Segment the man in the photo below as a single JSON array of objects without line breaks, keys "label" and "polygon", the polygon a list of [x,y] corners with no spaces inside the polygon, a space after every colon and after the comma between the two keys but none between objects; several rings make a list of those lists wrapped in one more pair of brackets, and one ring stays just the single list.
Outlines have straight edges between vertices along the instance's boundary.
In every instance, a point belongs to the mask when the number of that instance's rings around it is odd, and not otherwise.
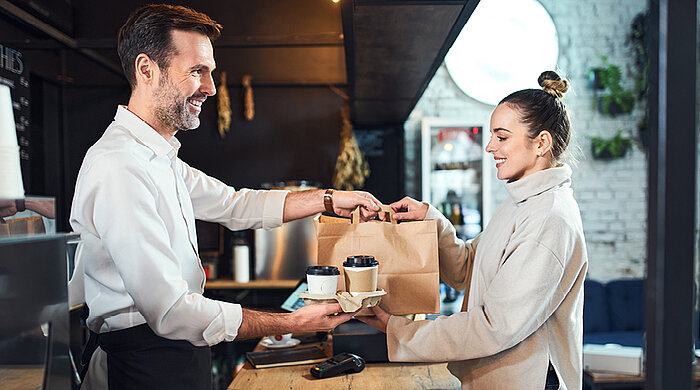
[{"label": "man", "polygon": [[338,214],[347,216],[356,206],[362,206],[366,218],[376,216],[378,201],[369,193],[311,191],[303,192],[235,190],[189,166],[176,156],[180,144],[174,136],[177,132],[198,128],[201,104],[216,93],[211,73],[216,68],[211,41],[219,36],[221,26],[205,15],[186,8],[166,5],[149,5],[134,12],[119,32],[118,50],[124,71],[132,89],[128,105],[118,107],[116,116],[101,138],[89,150],[81,166],[72,207],[71,225],[83,238],[77,253],[76,275],[71,282],[71,291],[84,283],[84,297],[90,311],[87,325],[98,337],[100,347],[93,356],[85,387],[100,388],[105,384],[95,382],[106,361],[107,381],[111,389],[210,389],[210,346],[223,341],[296,331],[327,331],[351,318],[352,313],[343,314],[338,304],[306,306],[290,314],[266,313],[243,309],[239,305],[205,298],[202,294],[205,280],[198,253],[194,219],[218,222],[233,230],[276,227],[287,221],[312,215],[330,208]]}]

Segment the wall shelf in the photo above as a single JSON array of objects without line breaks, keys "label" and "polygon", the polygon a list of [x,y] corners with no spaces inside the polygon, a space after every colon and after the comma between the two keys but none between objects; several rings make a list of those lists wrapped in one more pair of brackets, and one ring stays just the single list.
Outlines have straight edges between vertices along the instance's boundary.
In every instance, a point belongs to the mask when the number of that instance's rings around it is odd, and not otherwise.
[{"label": "wall shelf", "polygon": [[208,290],[220,289],[227,289],[231,290],[236,289],[291,289],[295,288],[299,281],[297,280],[253,280],[249,282],[243,283],[228,279],[220,279],[218,280],[207,281],[204,288]]}]

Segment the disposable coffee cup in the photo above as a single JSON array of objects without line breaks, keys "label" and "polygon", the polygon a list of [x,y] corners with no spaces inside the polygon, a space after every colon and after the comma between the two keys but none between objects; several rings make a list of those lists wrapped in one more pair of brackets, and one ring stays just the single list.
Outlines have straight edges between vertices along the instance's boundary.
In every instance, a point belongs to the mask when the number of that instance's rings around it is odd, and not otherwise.
[{"label": "disposable coffee cup", "polygon": [[21,170],[19,152],[19,146],[4,146],[0,145],[0,198],[20,198],[24,197],[24,191]]},{"label": "disposable coffee cup", "polygon": [[343,264],[346,290],[352,294],[364,292],[372,292],[377,290],[378,262],[373,256],[361,255],[348,257]]},{"label": "disposable coffee cup", "polygon": [[340,272],[337,267],[331,266],[309,266],[306,270],[306,275],[308,287],[308,291],[310,294],[329,295],[333,295],[336,293],[337,289],[338,276]]},{"label": "disposable coffee cup", "polygon": [[14,147],[18,145],[13,108],[10,89],[7,85],[0,84],[0,145]]}]

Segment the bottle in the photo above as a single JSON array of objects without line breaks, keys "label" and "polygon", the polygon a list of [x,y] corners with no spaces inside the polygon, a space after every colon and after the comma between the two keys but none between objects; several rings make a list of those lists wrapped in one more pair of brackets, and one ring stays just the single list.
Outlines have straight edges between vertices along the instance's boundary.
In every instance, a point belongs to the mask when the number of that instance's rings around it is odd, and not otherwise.
[{"label": "bottle", "polygon": [[450,219],[453,225],[457,226],[465,224],[464,223],[464,221],[461,210],[461,205],[457,203],[453,204],[452,205],[451,211],[452,210]]},{"label": "bottle", "polygon": [[239,231],[233,233],[232,244],[232,267],[233,279],[237,282],[242,283],[246,283],[250,281],[250,250],[245,237],[245,232]]}]

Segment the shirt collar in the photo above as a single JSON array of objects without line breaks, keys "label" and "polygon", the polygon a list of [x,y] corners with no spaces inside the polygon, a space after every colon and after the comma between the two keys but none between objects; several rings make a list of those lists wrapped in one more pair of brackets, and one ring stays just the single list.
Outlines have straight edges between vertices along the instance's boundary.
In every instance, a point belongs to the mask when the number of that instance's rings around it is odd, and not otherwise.
[{"label": "shirt collar", "polygon": [[569,165],[565,164],[560,164],[555,167],[536,172],[526,176],[516,181],[505,184],[505,187],[511,197],[516,204],[524,201],[531,197],[542,193],[553,188],[570,182],[572,171]]},{"label": "shirt collar", "polygon": [[174,136],[167,140],[163,137],[153,128],[140,118],[129,110],[126,106],[119,105],[114,118],[115,122],[122,125],[137,139],[144,145],[151,149],[157,156],[165,156],[172,158],[176,156],[182,143]]}]

